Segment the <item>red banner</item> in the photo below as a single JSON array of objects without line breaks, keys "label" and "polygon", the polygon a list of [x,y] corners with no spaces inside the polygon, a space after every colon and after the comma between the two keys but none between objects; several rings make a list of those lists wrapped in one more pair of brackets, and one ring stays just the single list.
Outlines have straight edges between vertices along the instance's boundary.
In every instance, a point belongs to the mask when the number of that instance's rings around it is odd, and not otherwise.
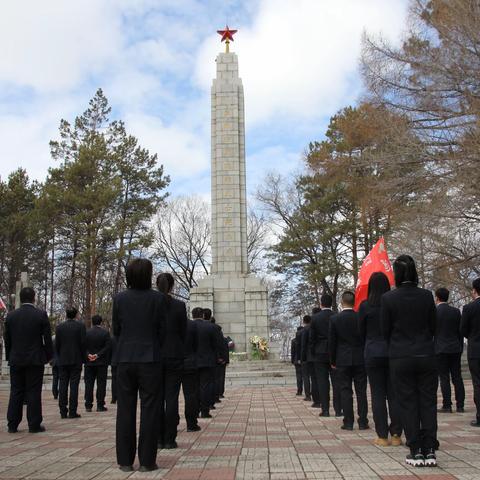
[{"label": "red banner", "polygon": [[386,274],[392,286],[394,285],[394,278],[393,271],[386,249],[384,239],[380,238],[376,244],[365,258],[360,269],[355,294],[355,311],[357,311],[362,302],[367,299],[368,293],[368,283],[371,275],[375,272],[382,272]]}]

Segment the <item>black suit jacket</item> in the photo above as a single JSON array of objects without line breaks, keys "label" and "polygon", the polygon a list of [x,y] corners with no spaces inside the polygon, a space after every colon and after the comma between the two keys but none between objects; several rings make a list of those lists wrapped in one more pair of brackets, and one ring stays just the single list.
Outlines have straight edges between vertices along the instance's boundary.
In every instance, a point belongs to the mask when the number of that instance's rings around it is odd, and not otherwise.
[{"label": "black suit jacket", "polygon": [[[111,341],[109,333],[104,329],[99,326],[94,326],[86,331],[86,352],[87,356],[85,364],[89,366],[106,366],[109,362],[111,354]],[[94,361],[88,360],[88,354],[97,354],[98,358]]]},{"label": "black suit jacket", "polygon": [[468,358],[480,358],[480,297],[472,302],[464,306],[462,311],[461,328],[461,333],[468,341],[468,345],[467,352]]},{"label": "black suit jacket", "polygon": [[74,319],[69,319],[56,326],[55,345],[57,356],[57,366],[63,366],[82,365],[86,358],[86,329],[84,324]]},{"label": "black suit jacket", "polygon": [[420,288],[410,283],[405,283],[398,288],[383,294],[381,301],[381,327],[384,337],[389,345],[389,358],[395,358],[434,355],[434,338],[436,322],[436,309],[431,291]]},{"label": "black suit jacket", "polygon": [[460,332],[461,314],[458,309],[445,303],[442,303],[437,306],[435,339],[435,354],[448,353],[461,353],[463,350],[463,338]]},{"label": "black suit jacket", "polygon": [[187,316],[185,303],[169,296],[166,300],[166,321],[165,334],[163,338],[162,349],[162,356],[165,358],[184,359],[185,355],[185,341],[187,325]]},{"label": "black suit jacket", "polygon": [[358,314],[358,325],[360,335],[365,344],[364,351],[364,355],[366,362],[374,358],[383,358],[388,357],[388,345],[382,333],[380,322],[380,306],[371,306],[367,299],[361,303]]},{"label": "black suit jacket", "polygon": [[301,361],[302,355],[302,333],[304,329],[303,325],[299,330],[297,330],[295,338],[295,350],[296,354],[295,356],[295,360],[297,363]]},{"label": "black suit jacket", "polygon": [[116,360],[117,340],[115,336],[111,336],[110,339],[110,357],[109,362],[112,367],[116,367],[118,364],[117,360]]},{"label": "black suit jacket", "polygon": [[302,330],[301,339],[301,362],[314,362],[312,351],[309,347],[310,345],[311,327],[308,323]]},{"label": "black suit jacket", "polygon": [[43,365],[49,361],[53,355],[53,350],[50,324],[48,318],[47,313],[39,309],[32,305],[24,304],[17,309],[8,313],[5,322],[4,339],[6,359],[11,366],[28,366]]},{"label": "black suit jacket", "polygon": [[293,364],[295,364],[296,350],[296,340],[294,337],[291,341],[291,348],[290,352],[291,362]]},{"label": "black suit jacket", "polygon": [[217,365],[217,362],[221,348],[219,341],[219,334],[216,326],[209,321],[200,319],[195,319],[194,321],[197,327],[198,341],[198,346],[196,358],[198,368],[213,367]]},{"label": "black suit jacket", "polygon": [[187,320],[186,330],[185,347],[184,370],[192,370],[197,369],[197,359],[196,359],[198,347],[198,338],[197,321]]},{"label": "black suit jacket", "polygon": [[352,310],[345,310],[340,313],[333,315],[331,318],[329,338],[329,343],[331,364],[341,367],[345,366],[364,365],[364,343],[359,333],[358,326],[358,314]]},{"label": "black suit jacket", "polygon": [[145,290],[128,289],[117,294],[114,298],[112,315],[113,331],[117,341],[115,359],[116,363],[149,363],[160,362],[162,358],[161,350],[162,340],[165,333],[166,319],[165,299],[163,293],[151,289]]},{"label": "black suit jacket", "polygon": [[330,362],[329,353],[328,341],[330,325],[330,318],[335,313],[330,309],[322,309],[321,311],[313,315],[310,328],[310,333],[309,337],[310,343],[310,348],[314,361],[326,363]]}]

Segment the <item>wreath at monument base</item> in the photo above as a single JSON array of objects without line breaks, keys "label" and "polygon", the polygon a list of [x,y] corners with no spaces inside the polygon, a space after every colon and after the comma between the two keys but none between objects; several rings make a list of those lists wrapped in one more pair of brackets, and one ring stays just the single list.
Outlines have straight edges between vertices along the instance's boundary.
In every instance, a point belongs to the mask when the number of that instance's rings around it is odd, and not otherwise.
[{"label": "wreath at monument base", "polygon": [[251,355],[252,359],[257,360],[264,360],[268,358],[269,348],[267,339],[255,335],[250,337],[249,341],[251,345]]}]

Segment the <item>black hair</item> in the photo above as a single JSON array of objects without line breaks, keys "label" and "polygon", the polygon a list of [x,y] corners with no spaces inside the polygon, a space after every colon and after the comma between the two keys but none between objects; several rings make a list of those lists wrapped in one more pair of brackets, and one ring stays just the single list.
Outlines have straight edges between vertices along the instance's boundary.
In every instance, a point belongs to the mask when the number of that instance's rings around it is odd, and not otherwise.
[{"label": "black hair", "polygon": [[[216,324],[216,320],[214,316],[211,316],[210,321],[211,323]],[[204,309],[204,313],[205,315],[205,311]]]},{"label": "black hair", "polygon": [[31,287],[23,287],[20,292],[20,303],[34,303],[35,299],[35,292],[33,288]]},{"label": "black hair", "polygon": [[387,292],[391,289],[389,280],[387,276],[382,272],[374,272],[370,277],[368,284],[368,302],[370,306],[380,306],[380,301],[383,294]]},{"label": "black hair", "polygon": [[192,311],[192,318],[196,319],[203,318],[203,309],[200,307],[194,307]]},{"label": "black hair", "polygon": [[414,259],[409,255],[401,255],[394,261],[393,266],[395,282],[396,288],[407,282],[418,286],[418,281],[419,281]]},{"label": "black hair", "polygon": [[126,277],[127,287],[133,289],[143,290],[147,290],[151,288],[152,284],[152,273],[153,269],[151,261],[147,259],[143,258],[135,258],[129,262],[126,268]]},{"label": "black hair", "polygon": [[303,326],[299,325],[301,326],[297,326],[297,332],[303,329]]},{"label": "black hair", "polygon": [[93,325],[95,325],[96,326],[101,324],[103,320],[102,316],[101,316],[97,314],[97,315],[92,316],[91,320]]},{"label": "black hair", "polygon": [[342,293],[341,300],[342,304],[348,307],[353,307],[355,303],[355,296],[354,292],[350,291],[347,290]]},{"label": "black hair", "polygon": [[326,308],[331,308],[333,304],[333,299],[331,295],[323,293],[320,299],[321,306],[325,307]]},{"label": "black hair", "polygon": [[161,273],[157,276],[156,283],[158,290],[166,295],[170,293],[172,291],[174,284],[174,279],[173,275],[167,272],[165,273]]},{"label": "black hair", "polygon": [[311,316],[309,315],[305,315],[303,318],[303,323],[306,324],[310,324],[311,322]]},{"label": "black hair", "polygon": [[321,310],[321,308],[319,307],[313,307],[312,310],[312,315],[320,312]]},{"label": "black hair", "polygon": [[473,280],[472,284],[472,288],[476,291],[476,293],[480,295],[480,277],[479,277],[474,280]]},{"label": "black hair", "polygon": [[204,308],[203,311],[203,318],[206,320],[210,320],[212,316],[212,310],[209,308]]},{"label": "black hair", "polygon": [[77,308],[73,307],[67,307],[66,310],[66,317],[69,319],[73,319],[77,316],[78,312]]},{"label": "black hair", "polygon": [[441,287],[435,290],[435,296],[442,302],[448,302],[449,296],[450,293],[448,289],[444,287]]}]

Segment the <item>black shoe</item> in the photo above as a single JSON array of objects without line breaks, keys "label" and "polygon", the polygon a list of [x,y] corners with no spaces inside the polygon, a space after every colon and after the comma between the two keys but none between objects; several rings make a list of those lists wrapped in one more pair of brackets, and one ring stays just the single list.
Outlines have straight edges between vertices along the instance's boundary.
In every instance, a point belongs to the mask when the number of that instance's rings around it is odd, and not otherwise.
[{"label": "black shoe", "polygon": [[17,427],[13,428],[15,427],[8,427],[8,433],[14,434],[12,433],[18,433],[18,431]]},{"label": "black shoe", "polygon": [[464,407],[457,407],[456,410],[457,413],[465,413],[465,411]]},{"label": "black shoe", "polygon": [[480,420],[478,417],[477,419],[470,422],[470,425],[473,427],[480,427]]},{"label": "black shoe", "polygon": [[61,413],[61,418],[63,419],[67,419],[68,417],[69,416],[65,413]]},{"label": "black shoe", "polygon": [[311,401],[311,399],[312,401],[311,396],[308,396],[303,399],[305,401]]},{"label": "black shoe", "polygon": [[132,472],[134,470],[132,465],[126,465],[124,466],[120,465],[119,468],[121,471],[126,472]]},{"label": "black shoe", "polygon": [[110,401],[111,404],[116,404],[117,402],[117,400],[115,399],[111,399],[111,403]]},{"label": "black shoe", "polygon": [[45,432],[46,430],[44,426],[40,425],[41,426],[30,428],[29,429],[29,433],[38,433]]},{"label": "black shoe", "polygon": [[200,418],[213,418],[211,414],[209,413],[200,413]]},{"label": "black shoe", "polygon": [[92,412],[92,407],[87,407],[85,408],[86,412],[90,412],[88,413]]},{"label": "black shoe", "polygon": [[215,403],[221,403],[221,402],[220,398],[216,398],[218,399],[215,399]]},{"label": "black shoe", "polygon": [[216,410],[216,409],[215,405],[211,405],[213,406],[210,406],[210,410]]},{"label": "black shoe", "polygon": [[98,406],[96,410],[98,412],[105,412],[109,410],[106,407],[102,406]]},{"label": "black shoe", "polygon": [[421,450],[419,449],[418,449],[414,452],[412,452],[406,456],[406,461],[407,465],[413,466],[416,467],[424,467],[425,465],[425,458]]},{"label": "black shoe", "polygon": [[158,465],[156,464],[155,464],[151,466],[143,466],[143,465],[139,467],[139,471],[142,472],[148,472],[153,471],[158,469]]},{"label": "black shoe", "polygon": [[436,411],[439,413],[452,413],[452,407],[443,407],[439,409]]},{"label": "black shoe", "polygon": [[53,397],[56,401],[58,399],[58,395],[53,395]]},{"label": "black shoe", "polygon": [[304,394],[302,392],[298,392],[297,391],[296,396],[301,396]]},{"label": "black shoe", "polygon": [[321,417],[330,417],[330,415],[329,411],[323,411],[318,415]]},{"label": "black shoe", "polygon": [[192,425],[194,426],[187,427],[187,432],[196,432],[201,430],[201,427],[198,425]]},{"label": "black shoe", "polygon": [[342,417],[343,415],[343,413],[341,412],[335,412],[335,417]]},{"label": "black shoe", "polygon": [[223,399],[224,397],[223,393],[222,395],[219,396],[219,398]]},{"label": "black shoe", "polygon": [[341,427],[342,431],[343,430],[353,431],[353,427],[354,426],[350,425],[343,424]]},{"label": "black shoe", "polygon": [[157,447],[158,450],[164,449],[164,444],[160,442],[158,442]]},{"label": "black shoe", "polygon": [[316,402],[315,402],[313,403],[312,403],[311,407],[314,408],[321,408],[321,404]]},{"label": "black shoe", "polygon": [[359,424],[359,430],[366,430],[370,429],[369,425],[367,424]]},{"label": "black shoe", "polygon": [[429,448],[424,451],[425,466],[428,467],[436,467],[437,465],[435,451],[433,448]]},{"label": "black shoe", "polygon": [[81,415],[77,413],[73,413],[75,414],[70,414],[69,413],[68,418],[72,419],[81,418]]},{"label": "black shoe", "polygon": [[164,444],[164,449],[174,449],[178,448],[177,442],[175,441],[167,443]]}]

